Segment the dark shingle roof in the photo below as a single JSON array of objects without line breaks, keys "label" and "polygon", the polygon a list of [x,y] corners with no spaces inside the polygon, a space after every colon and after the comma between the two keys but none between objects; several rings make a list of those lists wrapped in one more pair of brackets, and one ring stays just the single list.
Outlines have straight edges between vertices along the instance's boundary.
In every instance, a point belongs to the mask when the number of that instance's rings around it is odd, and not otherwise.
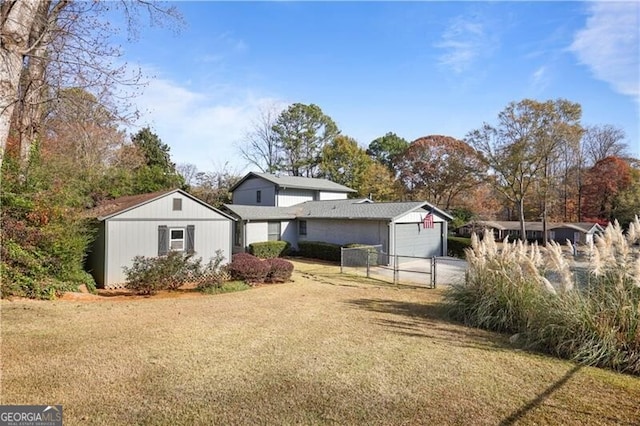
[{"label": "dark shingle roof", "polygon": [[[466,223],[462,227],[469,227],[480,228],[485,227],[502,230],[519,231],[520,229],[520,221],[484,221],[480,220]],[[594,223],[583,222],[577,223],[568,223],[570,222],[561,223],[549,222],[547,225],[548,230],[551,230],[561,228],[568,228],[587,233],[590,232],[595,226],[595,231],[603,231],[602,227]],[[543,227],[542,222],[525,221],[525,229],[528,231],[542,231]]]},{"label": "dark shingle roof", "polygon": [[150,193],[119,197],[114,199],[104,200],[88,212],[87,216],[97,218],[101,220],[125,211],[139,205],[144,204],[162,196],[178,191],[178,189],[174,189],[170,190],[166,190]]},{"label": "dark shingle roof", "polygon": [[271,220],[292,219],[296,219],[296,209],[294,206],[290,207],[257,206],[244,205],[225,204],[222,208],[226,211],[228,211],[244,220]]},{"label": "dark shingle roof", "polygon": [[243,182],[252,177],[256,177],[261,178],[276,185],[281,188],[307,189],[334,192],[343,192],[352,193],[356,192],[355,190],[340,184],[325,179],[301,177],[297,176],[279,175],[275,175],[266,173],[250,172],[231,188],[230,191],[232,192],[243,183]]},{"label": "dark shingle roof", "polygon": [[[404,202],[374,203],[367,199],[345,199],[343,200],[309,201],[288,207],[253,206],[226,204],[225,209],[233,213],[244,220],[307,219],[351,219],[374,220],[391,220],[415,210],[422,208],[426,210],[431,210],[432,206],[425,202]],[[433,207],[435,212],[446,219],[452,218],[447,214]]]}]

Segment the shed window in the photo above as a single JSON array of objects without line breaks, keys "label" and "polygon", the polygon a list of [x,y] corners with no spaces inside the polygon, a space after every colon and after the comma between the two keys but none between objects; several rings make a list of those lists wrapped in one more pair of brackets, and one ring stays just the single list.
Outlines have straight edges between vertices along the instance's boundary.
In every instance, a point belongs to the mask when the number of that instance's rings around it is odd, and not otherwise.
[{"label": "shed window", "polygon": [[184,251],[185,247],[185,229],[170,229],[170,251]]},{"label": "shed window", "polygon": [[173,211],[181,211],[182,209],[182,199],[180,198],[173,198]]},{"label": "shed window", "polygon": [[302,236],[306,236],[307,234],[307,222],[306,220],[303,220],[299,221],[299,235]]},{"label": "shed window", "polygon": [[256,193],[256,203],[261,203],[261,190],[257,190]]},{"label": "shed window", "polygon": [[276,241],[280,240],[281,224],[280,222],[268,222],[268,241]]}]

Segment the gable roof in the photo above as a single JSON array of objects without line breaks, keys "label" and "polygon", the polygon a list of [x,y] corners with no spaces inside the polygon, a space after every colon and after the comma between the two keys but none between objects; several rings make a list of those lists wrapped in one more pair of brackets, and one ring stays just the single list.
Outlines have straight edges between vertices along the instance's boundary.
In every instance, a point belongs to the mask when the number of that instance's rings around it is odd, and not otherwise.
[{"label": "gable roof", "polygon": [[355,190],[326,179],[302,177],[298,176],[278,175],[254,172],[249,172],[229,190],[232,192],[238,188],[242,183],[251,178],[259,178],[274,184],[280,188],[304,189],[317,190],[332,192],[339,192],[352,193],[356,192]]},{"label": "gable roof", "polygon": [[374,220],[393,220],[408,213],[421,209],[430,210],[444,218],[451,220],[451,216],[426,202],[403,202],[375,203],[366,198],[362,199],[328,200],[324,201],[309,201],[288,207],[253,206],[226,204],[224,208],[244,220],[275,220],[282,219],[286,220],[299,219],[351,219]]},{"label": "gable roof", "polygon": [[106,220],[125,212],[146,204],[174,193],[178,193],[227,218],[235,221],[236,219],[229,215],[219,210],[190,194],[180,189],[173,189],[171,190],[164,190],[151,193],[120,197],[113,199],[104,201],[99,204],[89,212],[89,216],[97,218],[100,221]]}]

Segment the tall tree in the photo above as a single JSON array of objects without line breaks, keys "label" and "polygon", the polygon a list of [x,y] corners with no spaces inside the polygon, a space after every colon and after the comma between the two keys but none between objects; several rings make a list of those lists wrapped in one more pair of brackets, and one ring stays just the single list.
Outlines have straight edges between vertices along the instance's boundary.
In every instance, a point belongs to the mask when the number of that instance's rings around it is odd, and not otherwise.
[{"label": "tall tree", "polygon": [[159,190],[184,186],[184,179],[177,173],[175,164],[171,160],[170,153],[170,147],[162,142],[160,138],[147,127],[132,136],[132,144],[142,155],[144,159],[144,165],[135,171],[135,184],[133,190],[136,193],[152,192]]},{"label": "tall tree", "polygon": [[596,220],[613,221],[616,217],[615,212],[620,209],[619,202],[621,200],[620,195],[631,188],[633,183],[633,179],[632,170],[628,162],[618,157],[607,157],[599,161],[592,167],[585,172],[584,180],[583,213],[586,218],[590,220]]},{"label": "tall tree", "polygon": [[389,168],[376,161],[371,161],[362,175],[361,185],[357,188],[359,197],[367,197],[377,202],[400,201],[403,197],[403,189],[401,185]]},{"label": "tall tree", "polygon": [[123,11],[125,21],[133,37],[138,26],[137,17],[139,9],[145,9],[154,23],[160,23],[167,18],[171,23],[180,18],[175,8],[141,0],[117,3],[104,1],[85,2],[64,0],[6,0],[0,4],[0,162],[4,156],[10,134],[19,146],[24,160],[33,141],[42,138],[41,127],[47,103],[64,87],[79,87],[92,92],[106,106],[113,111],[117,109],[112,92],[124,84],[137,84],[139,75],[127,78],[127,68],[117,65],[121,50],[110,43],[110,37],[117,30],[107,17],[107,11],[115,8]]},{"label": "tall tree", "polygon": [[369,166],[373,161],[367,155],[364,149],[358,146],[357,142],[353,139],[347,136],[339,135],[331,142],[324,146],[322,153],[322,159],[320,163],[320,176],[341,184],[356,190],[360,193],[364,175]]},{"label": "tall tree", "polygon": [[392,132],[388,132],[384,136],[377,138],[370,143],[366,153],[386,167],[395,174],[397,173],[396,163],[399,156],[402,155],[409,145],[409,142]]},{"label": "tall tree", "polygon": [[625,132],[621,129],[605,123],[605,125],[595,125],[586,127],[582,140],[582,150],[585,166],[593,166],[598,162],[608,157],[627,157],[628,145],[624,142],[625,136]]},{"label": "tall tree", "polygon": [[486,125],[467,134],[467,141],[481,153],[480,158],[490,170],[487,181],[508,200],[518,206],[521,238],[526,238],[525,219],[525,200],[539,188],[543,195],[548,191],[549,165],[557,150],[563,134],[579,130],[580,106],[563,100],[541,102],[527,99],[511,103],[499,113],[497,126]]},{"label": "tall tree", "polygon": [[319,106],[312,104],[308,105],[297,103],[291,105],[279,115],[273,127],[277,147],[282,154],[282,162],[277,169],[294,176],[300,176],[313,177],[317,175],[320,158],[324,146],[339,134],[338,128],[332,119],[323,113]]},{"label": "tall tree", "polygon": [[479,182],[479,174],[484,171],[484,166],[474,149],[465,143],[452,137],[437,135],[432,135],[417,139],[396,159],[401,182],[412,199],[425,199],[445,209],[449,209],[452,205],[454,198],[476,186]]},{"label": "tall tree", "polygon": [[273,173],[279,170],[282,162],[282,156],[278,146],[278,140],[274,128],[280,110],[274,105],[260,109],[258,119],[253,122],[251,128],[246,134],[242,143],[239,149],[241,155],[248,163],[257,167],[263,172],[268,173]]}]

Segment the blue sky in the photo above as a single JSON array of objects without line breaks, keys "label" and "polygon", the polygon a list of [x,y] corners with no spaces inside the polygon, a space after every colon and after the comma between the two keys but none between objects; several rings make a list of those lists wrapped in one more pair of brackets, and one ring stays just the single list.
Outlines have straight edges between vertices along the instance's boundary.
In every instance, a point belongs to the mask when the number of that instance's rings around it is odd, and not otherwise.
[{"label": "blue sky", "polygon": [[513,2],[177,2],[187,24],[178,34],[161,28],[142,29],[138,41],[123,45],[126,60],[152,77],[142,95],[134,101],[143,113],[139,125],[150,125],[169,147],[176,163],[193,163],[202,171],[220,170],[227,162],[229,169],[238,173],[250,170],[239,156],[238,145],[263,107],[283,107],[293,102],[314,103],[335,120],[343,134],[354,137],[363,147],[390,130],[410,141],[425,135],[440,134],[461,138],[484,122],[495,123],[498,114],[509,102],[529,98],[541,100],[564,98],[582,104],[584,125],[611,124],[624,129],[633,154],[640,157],[640,44],[639,39],[640,3]]}]

